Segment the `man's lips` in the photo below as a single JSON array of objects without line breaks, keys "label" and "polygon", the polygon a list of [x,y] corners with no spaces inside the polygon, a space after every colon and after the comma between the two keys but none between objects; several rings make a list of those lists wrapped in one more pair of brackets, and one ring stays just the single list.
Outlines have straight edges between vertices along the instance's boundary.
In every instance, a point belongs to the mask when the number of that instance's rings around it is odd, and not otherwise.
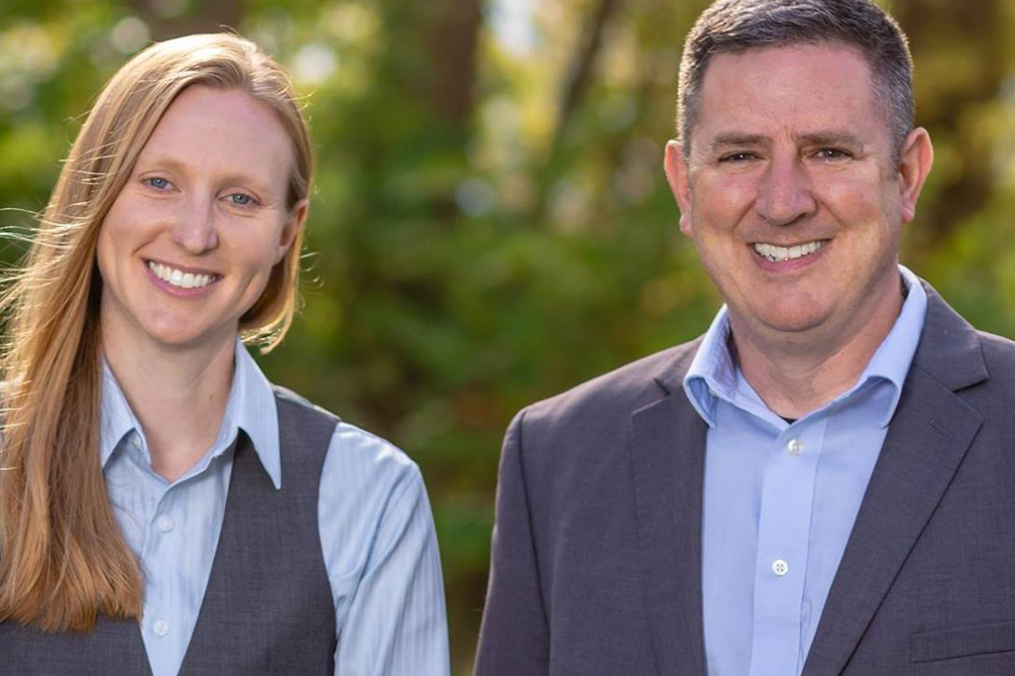
[{"label": "man's lips", "polygon": [[815,253],[823,248],[831,240],[821,239],[790,246],[784,246],[763,242],[757,242],[752,245],[756,253],[773,263],[795,260]]}]

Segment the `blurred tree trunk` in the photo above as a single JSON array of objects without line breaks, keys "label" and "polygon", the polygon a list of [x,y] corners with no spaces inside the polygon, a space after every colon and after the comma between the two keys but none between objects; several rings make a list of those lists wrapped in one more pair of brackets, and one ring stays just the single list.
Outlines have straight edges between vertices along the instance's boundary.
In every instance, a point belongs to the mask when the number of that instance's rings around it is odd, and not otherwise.
[{"label": "blurred tree trunk", "polygon": [[620,0],[599,0],[586,25],[583,35],[579,39],[562,87],[563,91],[555,130],[551,156],[556,156],[560,149],[570,120],[581,104],[590,87],[597,57],[602,47],[603,33],[610,19],[614,15],[620,4]]},{"label": "blurred tree trunk", "polygon": [[420,93],[438,115],[449,123],[456,125],[468,125],[473,111],[477,63],[477,49],[482,17],[482,8],[479,0],[429,0],[421,4],[420,10],[423,15],[424,52],[433,71]]},{"label": "blurred tree trunk", "polygon": [[[390,32],[390,42],[407,62],[394,55],[389,72],[401,85],[409,105],[419,111],[416,123],[425,127],[425,132],[417,136],[419,159],[429,158],[442,166],[458,166],[463,172],[468,165],[467,149],[472,135],[472,123],[475,104],[479,37],[483,18],[483,0],[429,0],[417,3],[407,3],[402,0],[389,0],[385,5],[385,26]],[[427,202],[429,214],[438,222],[451,224],[460,216],[451,184],[433,193]]]},{"label": "blurred tree trunk", "polygon": [[603,38],[607,25],[620,6],[622,0],[597,0],[576,43],[561,85],[560,102],[553,135],[547,154],[536,181],[538,196],[533,205],[531,216],[533,222],[543,221],[546,215],[550,193],[561,173],[567,170],[566,147],[566,137],[575,115],[581,107],[593,83],[596,63],[603,46]]},{"label": "blurred tree trunk", "polygon": [[483,0],[429,0],[417,3],[408,3],[403,0],[384,0],[379,4],[388,48],[382,59],[378,75],[397,83],[408,104],[414,106],[429,118],[427,124],[439,126],[434,131],[445,140],[448,133],[465,135],[474,107],[478,43],[482,24]]}]

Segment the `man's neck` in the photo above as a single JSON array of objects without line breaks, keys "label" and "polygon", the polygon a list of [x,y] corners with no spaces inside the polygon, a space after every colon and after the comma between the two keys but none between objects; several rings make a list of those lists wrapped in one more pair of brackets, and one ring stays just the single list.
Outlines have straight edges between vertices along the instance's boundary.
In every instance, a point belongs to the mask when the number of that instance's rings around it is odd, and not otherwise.
[{"label": "man's neck", "polygon": [[731,315],[731,348],[745,378],[769,409],[783,418],[798,419],[823,406],[854,386],[870,360],[893,327],[901,310],[903,298],[900,292],[886,295],[865,320],[836,331],[825,331],[826,335],[763,336],[739,326]]}]

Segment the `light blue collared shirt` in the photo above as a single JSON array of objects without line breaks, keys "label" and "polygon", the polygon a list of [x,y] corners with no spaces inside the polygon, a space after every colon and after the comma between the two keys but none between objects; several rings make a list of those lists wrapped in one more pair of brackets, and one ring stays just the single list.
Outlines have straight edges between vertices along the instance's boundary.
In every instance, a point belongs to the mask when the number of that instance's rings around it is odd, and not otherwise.
[{"label": "light blue collared shirt", "polygon": [[721,309],[705,336],[684,380],[684,388],[692,404],[708,425],[704,484],[702,578],[704,633],[708,676],[792,676],[800,674],[862,499],[896,407],[923,328],[927,303],[926,293],[913,272],[899,266],[908,294],[895,324],[851,389],[791,425],[768,409],[743,376],[728,350],[729,324],[726,308]]},{"label": "light blue collared shirt", "polygon": [[[318,511],[321,545],[334,600],[338,646],[335,655],[335,673],[362,676],[448,676],[449,663],[443,585],[433,521],[423,481],[415,463],[393,445],[350,424],[340,423],[334,432],[322,471]],[[112,372],[105,367],[102,393],[101,458],[109,497],[126,541],[140,560],[146,588],[141,630],[153,676],[177,676],[193,632],[210,574],[224,514],[232,466],[232,453],[226,453],[242,428],[249,437],[262,466],[277,490],[283,486],[276,404],[270,385],[242,344],[237,342],[234,378],[218,437],[200,461],[172,484],[153,471],[144,434]]]}]

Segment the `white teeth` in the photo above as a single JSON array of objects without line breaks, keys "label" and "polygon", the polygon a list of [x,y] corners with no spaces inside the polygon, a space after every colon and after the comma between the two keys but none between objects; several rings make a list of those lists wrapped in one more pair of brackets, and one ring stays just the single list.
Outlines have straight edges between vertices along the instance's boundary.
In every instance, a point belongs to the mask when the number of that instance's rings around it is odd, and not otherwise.
[{"label": "white teeth", "polygon": [[790,247],[783,247],[765,243],[758,243],[754,244],[755,251],[767,259],[772,262],[780,262],[797,259],[814,253],[825,246],[828,240],[820,240]]},{"label": "white teeth", "polygon": [[211,283],[216,277],[212,275],[187,273],[153,261],[148,261],[148,268],[161,280],[175,286],[186,289],[201,288]]}]

